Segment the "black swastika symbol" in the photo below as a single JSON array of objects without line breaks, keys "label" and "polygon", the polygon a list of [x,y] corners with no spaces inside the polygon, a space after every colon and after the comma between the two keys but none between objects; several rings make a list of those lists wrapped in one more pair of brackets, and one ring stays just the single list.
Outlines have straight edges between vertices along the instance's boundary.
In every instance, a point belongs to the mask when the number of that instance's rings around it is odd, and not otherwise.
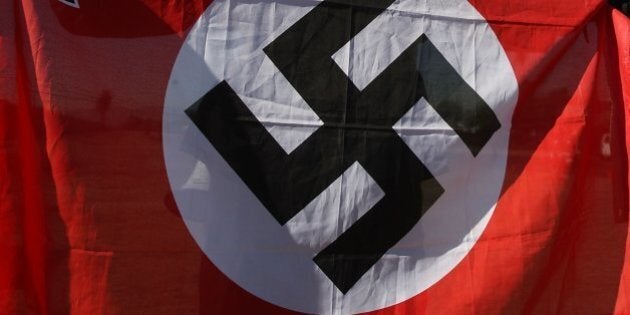
[{"label": "black swastika symbol", "polygon": [[366,0],[342,0],[321,3],[264,48],[264,52],[324,123],[289,155],[284,151],[225,81],[217,85],[186,110],[188,116],[277,221],[283,225],[299,212],[355,162],[359,162],[385,193],[384,197],[335,240],[312,259],[341,292],[345,293],[393,246],[410,231],[445,190],[391,127],[423,97],[458,135],[475,157],[501,125],[492,110],[481,98],[457,73],[426,36],[422,35],[364,89],[360,91],[330,57],[389,6],[394,1]]}]

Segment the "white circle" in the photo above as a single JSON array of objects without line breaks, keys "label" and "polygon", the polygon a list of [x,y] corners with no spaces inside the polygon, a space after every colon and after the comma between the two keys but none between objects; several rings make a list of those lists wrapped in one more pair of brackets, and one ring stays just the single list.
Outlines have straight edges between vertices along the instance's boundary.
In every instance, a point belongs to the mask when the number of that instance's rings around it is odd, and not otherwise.
[{"label": "white circle", "polygon": [[[360,165],[354,165],[340,179],[300,214],[283,226],[277,222],[183,112],[187,108],[224,79],[230,85],[283,148],[289,153],[322,124],[320,120],[267,58],[262,49],[319,3],[294,0],[270,1],[215,0],[194,25],[187,37],[174,65],[166,94],[163,121],[163,140],[166,168],[177,205],[190,232],[207,257],[227,276],[247,291],[278,306],[306,313],[355,313],[380,309],[406,300],[422,292],[441,279],[465,257],[487,225],[501,190],[505,171],[511,118],[518,92],[515,76],[503,48],[484,18],[466,0],[409,0],[397,1],[332,57],[358,87],[364,86],[418,37],[424,33],[463,78],[492,108],[502,126],[475,158],[423,99],[393,127],[444,187],[445,192],[407,235],[392,248],[345,294],[341,293],[313,262],[313,257],[341,231],[330,228],[330,217],[321,214],[334,208],[344,228],[372,202],[381,197],[382,192]],[[351,205],[347,199],[360,193],[365,195]],[[414,132],[420,129],[433,132]]]}]

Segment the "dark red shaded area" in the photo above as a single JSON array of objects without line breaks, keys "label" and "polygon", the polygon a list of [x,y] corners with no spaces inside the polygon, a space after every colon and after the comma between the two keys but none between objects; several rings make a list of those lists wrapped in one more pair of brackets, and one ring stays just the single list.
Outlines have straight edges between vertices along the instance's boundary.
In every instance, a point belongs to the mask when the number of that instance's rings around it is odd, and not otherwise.
[{"label": "dark red shaded area", "polygon": [[36,85],[33,65],[30,58],[32,52],[26,36],[28,32],[21,5],[15,2],[0,4],[0,10],[9,10],[14,18],[0,21],[0,28],[11,33],[1,36],[0,48],[0,81],[0,257],[0,310],[7,314],[27,314],[67,313],[69,309],[68,294],[68,263],[66,230],[57,206],[56,189],[47,153],[47,139],[43,120],[42,101],[30,87]]},{"label": "dark red shaded area", "polygon": [[161,0],[157,1],[145,0],[87,0],[79,2],[79,8],[73,7],[56,0],[50,0],[50,4],[60,24],[69,32],[76,35],[96,37],[118,37],[127,38],[173,34],[182,32],[190,27],[213,0],[186,1],[182,0]]}]

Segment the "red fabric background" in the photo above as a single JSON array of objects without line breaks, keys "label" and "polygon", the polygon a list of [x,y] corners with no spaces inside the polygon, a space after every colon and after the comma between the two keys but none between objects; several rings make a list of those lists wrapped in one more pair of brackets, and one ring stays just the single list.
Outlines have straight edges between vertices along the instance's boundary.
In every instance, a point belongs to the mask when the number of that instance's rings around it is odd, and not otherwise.
[{"label": "red fabric background", "polygon": [[[208,2],[184,5],[155,1],[131,1],[115,8],[99,1],[81,13],[54,0],[48,1],[0,1],[0,307],[1,313],[78,314],[171,314],[290,313],[246,293],[217,270],[202,254],[185,228],[172,201],[162,157],[161,124],[163,97],[170,71],[187,29]],[[572,1],[472,1],[490,23],[507,52],[519,82],[520,96],[513,120],[507,174],[501,199],[485,232],[466,259],[436,285],[416,297],[375,314],[512,313],[592,313],[630,312],[628,288],[630,282],[626,253],[628,197],[627,145],[630,65],[628,20],[600,0]],[[96,18],[100,11],[122,17],[122,25]]]}]

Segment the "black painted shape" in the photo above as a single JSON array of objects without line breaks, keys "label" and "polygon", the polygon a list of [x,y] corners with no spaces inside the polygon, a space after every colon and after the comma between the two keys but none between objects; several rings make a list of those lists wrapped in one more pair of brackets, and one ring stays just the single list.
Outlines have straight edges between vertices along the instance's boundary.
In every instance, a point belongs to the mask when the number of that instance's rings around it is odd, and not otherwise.
[{"label": "black painted shape", "polygon": [[206,137],[280,224],[284,224],[323,191],[353,163],[359,162],[386,194],[377,204],[327,247],[314,257],[315,263],[344,294],[393,246],[408,233],[444,190],[422,163],[391,127],[423,96],[457,133],[475,156],[500,125],[491,109],[460,77],[425,36],[421,37],[402,54],[363,90],[359,91],[330,57],[387,7],[391,3],[371,0],[368,7],[357,7],[344,3],[323,2],[263,50],[322,120],[324,124],[291,153],[287,155],[226,82],[222,82],[185,111]]},{"label": "black painted shape", "polygon": [[288,156],[242,102],[226,82],[222,82],[185,111],[196,125],[270,212],[282,225],[325,189],[351,165],[357,160],[385,192],[385,196],[369,211],[335,241],[315,257],[315,261],[341,291],[346,293],[370,267],[414,226],[423,214],[443,192],[442,187],[391,128],[364,129],[351,126],[323,126]]},{"label": "black painted shape", "polygon": [[248,186],[279,223],[283,225],[302,209],[341,175],[350,164],[344,164],[341,158],[343,156],[342,129],[338,128],[322,127],[309,137],[288,156],[281,147],[249,110],[227,83],[223,81],[186,110],[187,114],[205,136]]},{"label": "black painted shape", "polygon": [[[352,97],[363,94],[372,87],[370,94],[395,94],[404,89],[399,81],[379,83],[376,79],[368,85],[361,94],[354,85],[330,57],[335,53],[380,13],[383,9],[359,8],[327,2],[323,2],[267,46],[264,50],[277,67],[324,122],[347,123],[353,121],[358,113],[353,112],[351,107],[340,106],[352,101]],[[420,77],[404,84],[415,83],[416,93],[395,96],[401,97],[408,96],[418,100],[423,95],[427,101],[460,137],[475,156],[500,127],[500,123],[492,110],[485,102],[459,75],[426,36],[422,35],[411,47],[418,46],[416,57],[413,62],[408,62],[409,69],[404,71],[416,70]],[[376,109],[389,122],[394,116],[396,122],[404,113],[391,110],[390,103],[374,104],[380,108],[370,108],[372,115]],[[409,78],[400,76],[391,78],[397,80],[408,80]],[[376,95],[377,100],[385,100],[386,96]]]},{"label": "black painted shape", "polygon": [[423,35],[420,39],[416,64],[420,77],[418,81],[418,91],[436,111],[460,137],[475,157],[501,125],[495,114],[483,99],[464,81],[432,43]]}]

